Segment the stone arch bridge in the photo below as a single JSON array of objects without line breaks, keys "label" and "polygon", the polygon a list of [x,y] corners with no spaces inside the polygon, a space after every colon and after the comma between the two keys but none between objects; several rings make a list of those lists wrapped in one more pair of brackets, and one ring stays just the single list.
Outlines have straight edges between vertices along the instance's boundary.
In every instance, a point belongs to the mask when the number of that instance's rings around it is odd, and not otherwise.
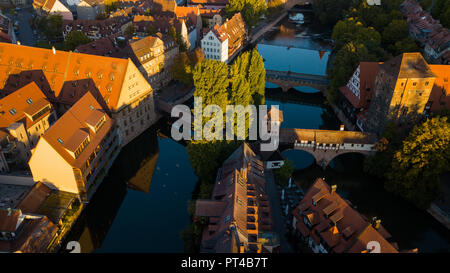
[{"label": "stone arch bridge", "polygon": [[349,153],[359,153],[365,155],[373,155],[376,151],[374,147],[377,141],[376,136],[371,134],[361,132],[351,131],[325,130],[287,128],[280,128],[279,144],[283,147],[288,147],[283,150],[293,149],[305,151],[313,155],[317,164],[325,169],[334,158],[342,154]]},{"label": "stone arch bridge", "polygon": [[284,71],[266,70],[266,82],[270,82],[275,84],[281,87],[284,92],[288,91],[291,88],[298,86],[308,86],[316,89],[320,91],[325,95],[327,88],[329,84],[329,80],[324,76],[293,72],[289,71]]}]

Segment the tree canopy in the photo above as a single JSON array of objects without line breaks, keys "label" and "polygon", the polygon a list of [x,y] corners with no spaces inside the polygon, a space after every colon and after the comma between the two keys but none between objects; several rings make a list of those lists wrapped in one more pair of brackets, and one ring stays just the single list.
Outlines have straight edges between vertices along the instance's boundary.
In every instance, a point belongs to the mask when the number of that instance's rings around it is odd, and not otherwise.
[{"label": "tree canopy", "polygon": [[229,19],[236,13],[241,12],[244,20],[249,28],[256,25],[259,19],[267,10],[267,6],[265,0],[230,0],[225,9],[226,15]]},{"label": "tree canopy", "polygon": [[[265,73],[264,64],[261,57],[256,49],[242,53],[231,65],[215,60],[205,59],[195,65],[193,72],[193,81],[195,88],[194,96],[203,98],[203,108],[207,105],[214,104],[218,105],[225,115],[227,105],[241,105],[245,106],[251,104],[259,105],[260,103],[264,103],[264,95]],[[187,150],[191,164],[200,180],[206,183],[213,183],[217,170],[223,162],[242,142],[235,140],[231,141],[221,140],[199,140],[189,142]],[[203,119],[203,125],[209,120]],[[224,123],[227,120],[223,118]]]},{"label": "tree canopy", "polygon": [[425,209],[429,207],[431,201],[435,198],[440,179],[442,173],[450,170],[450,124],[447,117],[442,117],[438,116],[427,120],[423,123],[415,127],[403,142],[401,149],[394,154],[391,171],[387,175],[389,180],[384,186],[389,190],[398,193],[421,208]]},{"label": "tree canopy", "polygon": [[70,51],[68,50],[72,50],[73,51],[77,46],[86,44],[91,42],[92,40],[83,33],[80,31],[72,31],[65,37],[64,46],[65,50]]}]

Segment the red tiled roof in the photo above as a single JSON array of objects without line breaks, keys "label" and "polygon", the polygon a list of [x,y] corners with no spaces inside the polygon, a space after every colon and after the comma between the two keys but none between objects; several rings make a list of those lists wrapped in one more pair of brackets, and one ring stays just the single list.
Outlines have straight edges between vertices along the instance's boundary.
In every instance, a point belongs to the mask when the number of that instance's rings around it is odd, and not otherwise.
[{"label": "red tiled roof", "polygon": [[52,190],[46,185],[41,182],[37,182],[31,189],[25,197],[21,201],[17,207],[18,210],[19,208],[22,212],[27,213],[35,213],[43,203],[46,199]]},{"label": "red tiled roof", "polygon": [[443,109],[450,109],[450,65],[429,65],[434,74],[437,76],[434,83],[430,96],[429,101],[432,102],[431,107],[431,111],[437,111]]},{"label": "red tiled roof", "polygon": [[369,104],[369,100],[370,100],[373,94],[376,76],[377,76],[379,64],[383,64],[376,62],[361,62],[359,66],[360,71],[359,76],[360,84],[359,89],[360,99],[349,89],[347,85],[351,84],[350,82],[345,86],[339,88],[340,91],[355,108],[368,108]]},{"label": "red tiled roof", "polygon": [[[396,252],[395,248],[389,243],[383,235],[391,237],[389,233],[380,227],[378,231],[372,228],[362,215],[352,208],[350,204],[335,192],[331,193],[331,188],[322,179],[318,178],[308,190],[296,209],[292,214],[298,219],[297,228],[303,234],[307,234],[305,228],[309,230],[307,226],[303,223],[303,217],[307,217],[312,226],[312,230],[309,235],[318,243],[323,240],[328,244],[329,251],[337,253],[348,252],[360,252],[366,249],[367,244],[363,244],[367,241],[374,240],[379,241],[383,251],[390,252]],[[298,215],[298,209],[309,207],[308,211],[303,211],[302,216]],[[369,232],[365,233],[368,226],[370,226]],[[320,232],[318,236],[314,231]]]},{"label": "red tiled roof", "polygon": [[33,81],[36,83],[49,100],[56,100],[62,103],[72,104],[82,97],[88,91],[93,92],[100,103],[105,104],[112,111],[118,110],[118,104],[123,82],[128,66],[131,61],[124,59],[114,58],[62,51],[31,47],[13,44],[0,43],[0,84],[3,94],[11,93]]},{"label": "red tiled roof", "polygon": [[[37,145],[43,140],[49,143],[57,153],[61,155],[70,165],[77,168],[81,168],[91,154],[96,148],[113,126],[114,121],[106,114],[91,93],[87,93],[78,101],[43,134]],[[103,126],[96,132],[92,129],[90,120],[92,115],[96,115],[97,124],[104,116],[105,120]],[[90,141],[78,157],[74,157],[70,152],[74,153],[88,136]],[[33,154],[30,160],[33,160]]]},{"label": "red tiled roof", "polygon": [[51,104],[46,97],[33,81],[18,90],[0,100],[0,127],[6,128],[15,122],[22,122],[27,130],[45,116],[32,120],[32,116],[47,106],[51,107]]},{"label": "red tiled roof", "polygon": [[16,230],[17,224],[19,220],[20,214],[21,216],[21,211],[16,209],[0,209],[0,232],[15,232]]}]

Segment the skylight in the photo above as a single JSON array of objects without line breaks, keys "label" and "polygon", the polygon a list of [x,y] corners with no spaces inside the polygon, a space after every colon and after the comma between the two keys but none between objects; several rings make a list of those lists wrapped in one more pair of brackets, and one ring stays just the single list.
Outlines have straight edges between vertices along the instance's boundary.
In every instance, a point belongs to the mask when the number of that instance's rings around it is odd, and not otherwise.
[{"label": "skylight", "polygon": [[15,108],[13,108],[10,110],[8,111],[12,114],[10,115],[15,115],[17,112]]},{"label": "skylight", "polygon": [[63,144],[63,141],[59,138],[56,140],[61,144]]},{"label": "skylight", "polygon": [[29,104],[33,103],[33,102],[31,98],[29,98],[25,101]]}]

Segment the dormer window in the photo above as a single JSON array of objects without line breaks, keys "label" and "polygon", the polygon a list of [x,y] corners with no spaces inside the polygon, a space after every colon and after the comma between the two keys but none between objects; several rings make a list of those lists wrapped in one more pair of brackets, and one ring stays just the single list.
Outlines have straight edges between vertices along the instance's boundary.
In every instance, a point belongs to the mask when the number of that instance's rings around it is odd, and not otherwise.
[{"label": "dormer window", "polygon": [[31,98],[29,98],[25,101],[29,104],[33,103],[33,102]]},{"label": "dormer window", "polygon": [[95,126],[95,131],[98,132],[104,124],[106,120],[106,119],[104,115]]},{"label": "dormer window", "polygon": [[89,143],[90,141],[89,137],[88,135],[85,139],[79,146],[79,147],[75,150],[74,155],[76,159],[82,152]]},{"label": "dormer window", "polygon": [[10,114],[14,116],[17,112],[15,108],[13,108],[9,110]]}]

